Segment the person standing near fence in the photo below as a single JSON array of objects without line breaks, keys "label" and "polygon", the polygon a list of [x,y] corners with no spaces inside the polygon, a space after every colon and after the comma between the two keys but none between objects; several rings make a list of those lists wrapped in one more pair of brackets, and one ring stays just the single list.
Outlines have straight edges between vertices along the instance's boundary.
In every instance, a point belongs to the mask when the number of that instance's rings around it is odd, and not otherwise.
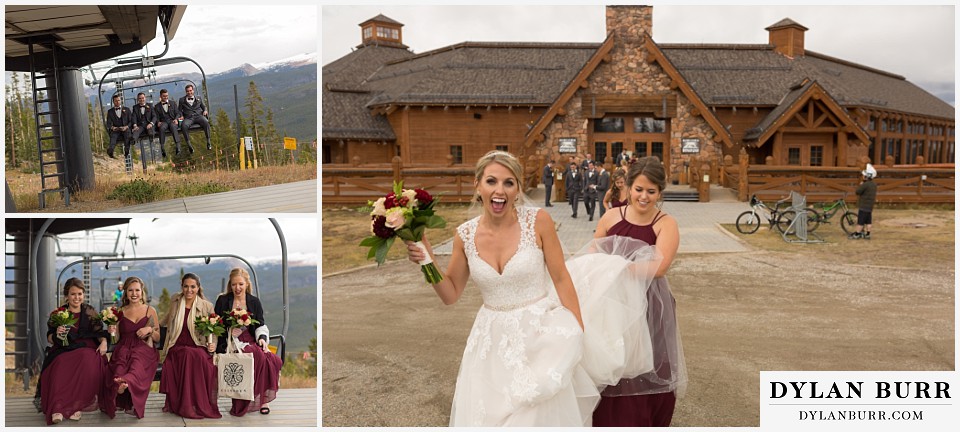
[{"label": "person standing near fence", "polygon": [[877,186],[873,180],[878,172],[871,164],[867,164],[865,169],[861,172],[862,176],[862,180],[855,192],[858,197],[858,211],[857,224],[854,233],[850,234],[849,239],[865,239],[869,240],[871,238],[872,218],[872,211],[876,200]]},{"label": "person standing near fence", "polygon": [[578,165],[574,161],[570,166],[568,170],[564,175],[566,192],[568,200],[572,208],[572,218],[577,218],[577,214],[580,196],[582,192],[584,184],[583,175],[578,172]]},{"label": "person standing near fence", "polygon": [[544,184],[545,190],[545,207],[552,207],[551,200],[551,195],[552,189],[554,182],[554,177],[553,168],[554,160],[550,160],[544,168],[543,171],[542,183]]}]

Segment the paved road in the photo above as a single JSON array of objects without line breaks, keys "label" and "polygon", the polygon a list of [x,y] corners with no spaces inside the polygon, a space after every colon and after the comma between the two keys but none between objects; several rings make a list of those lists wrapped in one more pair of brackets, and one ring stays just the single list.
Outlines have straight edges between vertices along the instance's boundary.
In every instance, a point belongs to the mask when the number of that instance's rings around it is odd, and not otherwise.
[{"label": "paved road", "polygon": [[244,212],[263,213],[317,213],[317,179],[303,181],[252,188],[212,194],[161,201],[113,209],[107,212],[134,213],[240,213]]},{"label": "paved road", "polygon": [[[697,253],[740,252],[750,250],[747,246],[718,225],[733,223],[738,215],[749,208],[748,203],[737,201],[732,191],[714,186],[711,190],[711,202],[706,203],[690,202],[664,202],[662,209],[676,218],[680,229],[680,244],[678,253]],[[572,218],[571,208],[568,203],[554,202],[553,207],[547,208],[558,227],[558,234],[567,254],[575,253],[592,238],[599,218],[599,212],[595,215],[594,222],[589,221],[582,203],[576,219]],[[533,202],[542,207],[544,199],[542,185],[529,196]],[[436,248],[435,254],[451,254],[452,243],[448,242]]]}]

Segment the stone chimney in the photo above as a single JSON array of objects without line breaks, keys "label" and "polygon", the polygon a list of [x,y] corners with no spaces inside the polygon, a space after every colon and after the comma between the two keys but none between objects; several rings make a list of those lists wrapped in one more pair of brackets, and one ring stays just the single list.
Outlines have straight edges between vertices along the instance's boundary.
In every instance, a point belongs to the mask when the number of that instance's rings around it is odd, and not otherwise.
[{"label": "stone chimney", "polygon": [[791,58],[801,57],[805,55],[804,40],[804,33],[809,29],[788,18],[786,18],[766,28],[769,35],[769,44],[774,46],[775,51]]},{"label": "stone chimney", "polygon": [[653,7],[642,5],[630,5],[628,6],[606,6],[606,25],[607,33],[613,33],[617,39],[624,40],[641,40],[645,32],[652,37],[652,19]]},{"label": "stone chimney", "polygon": [[373,45],[389,46],[401,48],[409,48],[402,43],[402,28],[404,25],[381,14],[360,24],[362,35],[362,43],[358,47]]}]

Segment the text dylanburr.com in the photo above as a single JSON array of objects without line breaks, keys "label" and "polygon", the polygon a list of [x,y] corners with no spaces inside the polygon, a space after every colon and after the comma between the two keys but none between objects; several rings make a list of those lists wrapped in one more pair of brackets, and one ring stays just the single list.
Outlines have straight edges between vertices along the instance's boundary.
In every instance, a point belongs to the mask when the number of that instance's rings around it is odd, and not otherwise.
[{"label": "text dylanburr.com", "polygon": [[960,396],[957,371],[779,371],[761,373],[760,427],[764,430],[822,430],[826,429],[839,430],[899,431],[906,430],[949,430],[960,424],[960,409],[955,402],[954,396]]}]

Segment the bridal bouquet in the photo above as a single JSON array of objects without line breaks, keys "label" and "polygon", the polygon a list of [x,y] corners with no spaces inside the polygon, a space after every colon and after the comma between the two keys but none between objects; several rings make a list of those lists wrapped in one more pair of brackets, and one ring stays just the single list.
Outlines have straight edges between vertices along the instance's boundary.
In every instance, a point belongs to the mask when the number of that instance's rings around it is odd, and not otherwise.
[{"label": "bridal bouquet", "polygon": [[207,340],[207,343],[214,343],[214,336],[218,337],[224,335],[225,329],[223,319],[215,313],[212,313],[208,316],[197,316],[195,320],[195,328],[202,336],[206,336]]},{"label": "bridal bouquet", "polygon": [[371,236],[361,241],[360,246],[370,248],[368,258],[375,258],[378,265],[382,265],[390,248],[397,237],[405,241],[416,242],[427,258],[420,262],[422,271],[428,283],[434,284],[439,282],[444,278],[425,250],[421,242],[425,228],[443,228],[447,222],[439,216],[435,215],[434,208],[439,199],[431,196],[427,191],[420,189],[403,189],[402,181],[393,185],[393,192],[369,204],[374,208],[371,212]]},{"label": "bridal bouquet", "polygon": [[252,324],[256,324],[260,323],[252,317],[249,312],[243,309],[235,308],[228,313],[227,319],[230,328],[235,328],[248,326]]},{"label": "bridal bouquet", "polygon": [[[55,327],[63,326],[67,327],[71,327],[77,323],[77,319],[73,315],[66,307],[59,307],[50,313],[49,325]],[[65,334],[61,336],[57,336],[61,341],[63,346],[67,346],[68,342],[67,335]]]},{"label": "bridal bouquet", "polygon": [[[115,306],[111,306],[101,311],[99,315],[99,318],[103,324],[108,326],[115,325],[119,322],[119,320],[123,315],[122,311]],[[117,341],[117,334],[114,332],[110,332],[111,342],[115,344]]]}]

